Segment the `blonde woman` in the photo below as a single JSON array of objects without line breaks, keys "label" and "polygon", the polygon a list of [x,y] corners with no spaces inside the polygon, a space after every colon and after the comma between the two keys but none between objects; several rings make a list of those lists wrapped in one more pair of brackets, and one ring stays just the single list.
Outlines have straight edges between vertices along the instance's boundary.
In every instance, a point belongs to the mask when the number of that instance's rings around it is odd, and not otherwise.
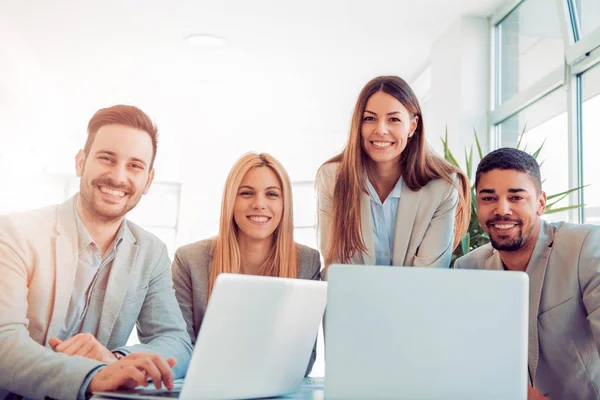
[{"label": "blonde woman", "polygon": [[[175,291],[192,343],[195,344],[214,283],[219,273],[231,273],[320,280],[320,257],[317,250],[295,243],[293,237],[292,193],[290,180],[282,165],[270,155],[249,153],[236,162],[230,172],[226,182],[223,196],[218,236],[183,246],[176,251],[172,268]],[[310,373],[316,355],[314,349],[305,375]]]},{"label": "blonde woman", "polygon": [[321,165],[316,178],[318,205],[320,248],[324,256],[326,267],[333,263],[380,265],[449,267],[453,250],[467,230],[470,214],[470,197],[468,180],[464,173],[433,153],[425,139],[423,118],[417,98],[407,83],[397,76],[383,76],[371,80],[362,90],[356,104],[352,120],[349,138],[344,151]]}]

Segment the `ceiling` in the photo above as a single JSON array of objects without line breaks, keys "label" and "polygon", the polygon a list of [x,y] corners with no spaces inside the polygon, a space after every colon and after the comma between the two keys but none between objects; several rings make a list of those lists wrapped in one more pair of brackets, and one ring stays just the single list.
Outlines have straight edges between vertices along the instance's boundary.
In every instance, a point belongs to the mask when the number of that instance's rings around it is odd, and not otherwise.
[{"label": "ceiling", "polygon": [[[162,146],[180,155],[183,148],[215,152],[211,145],[236,142],[235,150],[258,144],[278,143],[289,145],[297,135],[323,139],[345,135],[354,101],[361,87],[372,77],[383,74],[395,74],[411,80],[427,61],[432,45],[461,14],[489,16],[504,0],[374,0],[370,1],[306,0],[295,2],[280,0],[233,0],[229,1],[177,0],[88,0],[0,0],[0,144],[29,150],[48,162],[47,148],[58,150],[68,143],[81,147],[87,122],[97,108],[118,103],[139,105],[157,121],[162,137]],[[192,48],[183,38],[196,32],[217,35],[227,40],[227,45],[218,49]],[[59,162],[51,165],[60,171],[67,167]]]}]

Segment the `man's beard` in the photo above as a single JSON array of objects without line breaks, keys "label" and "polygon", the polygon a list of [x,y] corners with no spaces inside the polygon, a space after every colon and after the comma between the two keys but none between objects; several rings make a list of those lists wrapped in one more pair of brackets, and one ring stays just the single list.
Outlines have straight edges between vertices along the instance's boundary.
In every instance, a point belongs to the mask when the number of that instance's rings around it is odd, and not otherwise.
[{"label": "man's beard", "polygon": [[518,233],[516,237],[508,241],[503,241],[501,242],[494,240],[492,234],[489,234],[490,241],[493,248],[500,251],[505,251],[509,252],[516,251],[520,249],[524,246],[526,240],[523,235],[522,226],[523,226],[522,221],[517,219],[501,218],[497,218],[489,221],[485,224],[489,227],[494,224],[501,223],[514,223],[518,230]]},{"label": "man's beard", "polygon": [[524,240],[522,230],[519,230],[517,237],[509,241],[499,242],[495,241],[490,234],[490,241],[493,248],[500,251],[506,251],[510,252],[512,251],[516,251],[522,248],[524,244]]},{"label": "man's beard", "polygon": [[100,194],[95,191],[99,185],[107,186],[113,189],[125,191],[127,197],[132,194],[132,189],[128,186],[124,184],[118,184],[109,178],[98,178],[92,180],[90,183],[84,186],[83,181],[80,189],[80,193],[79,193],[83,206],[98,220],[106,222],[116,221],[125,216],[137,203],[134,199],[130,197],[130,201],[133,200],[133,205],[128,202],[118,209],[108,207],[104,209],[101,204],[98,204]]}]

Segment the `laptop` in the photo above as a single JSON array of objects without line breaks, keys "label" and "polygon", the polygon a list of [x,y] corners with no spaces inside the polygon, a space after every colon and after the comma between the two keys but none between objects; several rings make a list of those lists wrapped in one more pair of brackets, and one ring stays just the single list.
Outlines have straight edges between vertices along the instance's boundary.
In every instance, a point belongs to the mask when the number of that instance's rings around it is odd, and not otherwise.
[{"label": "laptop", "polygon": [[233,274],[220,274],[216,280],[198,336],[185,380],[172,391],[143,388],[111,392],[93,393],[96,398],[118,398],[149,399],[163,398],[198,399],[244,399],[279,396],[297,391],[302,383],[312,352],[326,305],[327,295],[327,283],[318,281]]},{"label": "laptop", "polygon": [[341,399],[472,399],[525,400],[527,396],[528,374],[527,364],[528,338],[528,277],[524,272],[440,269],[433,268],[332,265],[328,272],[328,299],[325,330],[325,396],[328,400]]}]

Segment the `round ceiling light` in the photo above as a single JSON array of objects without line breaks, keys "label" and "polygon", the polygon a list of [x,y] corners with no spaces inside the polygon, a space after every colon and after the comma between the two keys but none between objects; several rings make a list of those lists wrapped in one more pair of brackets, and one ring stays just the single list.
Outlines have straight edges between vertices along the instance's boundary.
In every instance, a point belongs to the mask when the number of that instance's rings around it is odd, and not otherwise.
[{"label": "round ceiling light", "polygon": [[214,35],[206,34],[194,34],[186,37],[186,41],[193,47],[211,48],[221,47],[225,45],[226,41],[222,38]]}]

